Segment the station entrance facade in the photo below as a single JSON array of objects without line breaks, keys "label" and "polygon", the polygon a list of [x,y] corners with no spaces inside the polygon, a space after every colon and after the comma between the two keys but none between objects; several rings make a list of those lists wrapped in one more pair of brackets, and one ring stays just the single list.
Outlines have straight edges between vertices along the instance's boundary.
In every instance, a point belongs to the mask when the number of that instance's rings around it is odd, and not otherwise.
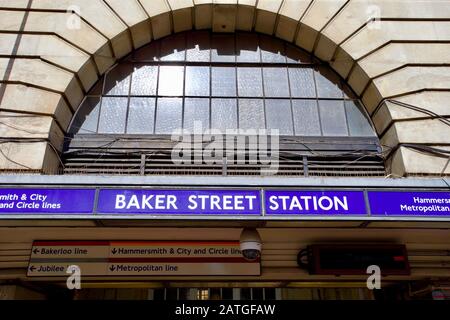
[{"label": "station entrance facade", "polygon": [[[248,178],[237,187],[235,179],[223,178],[220,183],[208,177],[197,177],[195,185],[186,186],[178,179],[168,177],[164,179],[107,177],[83,178],[84,183],[64,176],[47,177],[35,176],[2,188],[4,208],[0,222],[0,285],[2,296],[11,298],[90,299],[211,300],[215,299],[260,300],[308,299],[313,300],[447,298],[449,275],[448,253],[450,248],[449,225],[446,218],[448,191],[443,180],[428,180],[427,185],[421,180],[406,179],[401,181],[346,179],[325,180],[303,179],[289,180],[293,184],[280,186],[277,178]],[[375,271],[374,266],[379,268],[380,289],[368,286],[368,279]],[[69,290],[68,279],[75,283],[78,271],[81,290]],[[148,205],[142,206],[142,198],[148,198]]]}]

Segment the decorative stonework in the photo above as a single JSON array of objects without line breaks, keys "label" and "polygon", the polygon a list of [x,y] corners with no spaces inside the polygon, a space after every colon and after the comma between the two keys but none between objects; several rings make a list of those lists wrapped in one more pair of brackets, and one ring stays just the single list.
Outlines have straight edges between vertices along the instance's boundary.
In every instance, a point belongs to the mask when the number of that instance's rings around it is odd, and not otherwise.
[{"label": "decorative stonework", "polygon": [[[1,136],[12,140],[0,145],[0,165],[1,169],[42,170],[49,171],[58,164],[56,150],[60,149],[71,117],[85,94],[102,74],[119,59],[152,40],[161,38],[172,33],[193,29],[211,29],[216,32],[233,32],[237,30],[251,30],[272,35],[294,43],[330,64],[361,97],[377,128],[381,141],[385,144],[392,176],[429,174],[438,175],[450,173],[447,159],[409,145],[428,145],[448,150],[450,143],[450,127],[436,117],[450,117],[449,99],[450,95],[450,7],[447,2],[439,0],[420,1],[414,0],[372,0],[370,6],[363,0],[215,0],[58,0],[0,0],[0,61],[0,73],[2,81],[0,96]],[[411,104],[423,109],[408,109],[404,104]],[[401,101],[403,105],[389,101]]]}]

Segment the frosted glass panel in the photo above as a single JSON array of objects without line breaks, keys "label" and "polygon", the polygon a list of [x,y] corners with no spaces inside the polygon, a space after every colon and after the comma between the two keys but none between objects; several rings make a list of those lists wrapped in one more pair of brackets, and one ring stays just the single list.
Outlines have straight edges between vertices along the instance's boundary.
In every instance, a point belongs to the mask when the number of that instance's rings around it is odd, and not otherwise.
[{"label": "frosted glass panel", "polygon": [[171,134],[175,129],[186,128],[191,130],[195,121],[200,121],[205,128],[214,127],[221,129],[250,128],[279,129],[280,135],[313,136],[330,136],[377,137],[356,96],[337,74],[325,65],[294,45],[269,36],[256,33],[212,33],[208,31],[196,31],[176,34],[154,41],[126,57],[107,73],[91,90],[77,114],[70,130],[71,133],[158,134]]},{"label": "frosted glass panel", "polygon": [[211,60],[214,62],[235,62],[235,40],[234,35],[212,35],[212,41]]},{"label": "frosted glass panel", "polygon": [[317,106],[317,102],[314,100],[292,100],[293,113],[294,119],[295,135],[300,136],[320,136],[321,134],[319,115]]},{"label": "frosted glass panel", "polygon": [[347,126],[344,107],[344,101],[323,100],[319,101],[320,116],[322,125],[323,135],[326,136],[347,136],[348,134]]},{"label": "frosted glass panel", "polygon": [[239,129],[264,129],[265,127],[264,105],[262,99],[239,99]]},{"label": "frosted glass panel", "polygon": [[137,95],[135,96],[146,95],[156,95],[157,79],[158,66],[139,65],[134,67],[134,71],[132,76],[132,80],[131,95]]},{"label": "frosted glass panel", "polygon": [[132,134],[152,134],[154,130],[155,101],[155,98],[131,98],[130,101],[128,117],[127,133]]},{"label": "frosted glass panel", "polygon": [[258,34],[244,34],[236,34],[237,52],[237,62],[261,62],[260,56],[260,52],[258,44]]},{"label": "frosted glass panel", "polygon": [[291,103],[289,100],[267,99],[265,101],[265,105],[267,124],[267,129],[278,129],[280,135],[293,135],[293,125],[291,107]]},{"label": "frosted glass panel", "polygon": [[71,127],[71,133],[75,133],[90,134],[97,132],[97,128],[100,105],[100,97],[87,97],[83,103],[80,107],[75,120]]},{"label": "frosted glass panel", "polygon": [[210,61],[210,36],[209,32],[197,32],[193,33],[189,33],[187,36],[187,58],[186,56],[187,61],[208,62]]},{"label": "frosted glass panel", "polygon": [[[343,98],[343,93],[339,87],[339,78],[327,70],[320,67],[320,72],[315,71],[315,77],[317,86],[318,96],[320,98]],[[334,81],[330,81],[331,78]]]},{"label": "frosted glass panel", "polygon": [[316,97],[316,93],[313,75],[313,70],[309,68],[289,68],[289,77],[292,97],[301,98],[312,98]]},{"label": "frosted glass panel", "polygon": [[162,61],[185,61],[185,51],[186,45],[185,34],[176,34],[172,36],[164,38],[161,42],[160,51]]},{"label": "frosted glass panel", "polygon": [[98,132],[100,133],[119,134],[123,134],[125,131],[125,124],[127,109],[128,98],[108,97],[104,97],[102,100],[100,117],[99,121]]},{"label": "frosted glass panel", "polygon": [[210,68],[208,67],[195,66],[195,67],[188,66],[186,69],[186,84],[185,94],[188,96],[209,96],[210,89],[210,83],[209,85],[210,77]]},{"label": "frosted glass panel", "polygon": [[120,64],[116,67],[107,73],[105,80],[105,84],[104,95],[129,95],[129,89],[130,81],[132,70],[132,65],[127,63],[123,63],[125,64]]},{"label": "frosted glass panel", "polygon": [[261,68],[247,67],[239,67],[237,71],[238,73],[238,93],[240,97],[259,97],[263,95],[262,85],[262,81]]},{"label": "frosted glass panel", "polygon": [[212,96],[236,96],[236,71],[234,67],[212,67]]},{"label": "frosted glass panel", "polygon": [[157,102],[156,123],[155,134],[172,134],[174,130],[182,128],[182,98],[159,98]]},{"label": "frosted glass panel", "polygon": [[360,109],[361,108],[356,101],[345,101],[346,114],[349,128],[351,136],[375,136],[375,133],[370,124],[368,120]]},{"label": "frosted glass panel", "polygon": [[265,93],[265,97],[290,97],[289,91],[288,78],[287,70],[284,68],[276,68],[278,67],[270,68],[264,67],[263,70],[264,87]]},{"label": "frosted glass panel", "polygon": [[159,95],[168,96],[182,96],[183,94],[184,67],[174,66],[160,66],[159,83],[159,87],[158,91]]},{"label": "frosted glass panel", "polygon": [[211,124],[211,128],[216,129],[222,130],[231,129],[237,129],[237,106],[236,99],[212,99],[211,104],[211,111],[212,115]]},{"label": "frosted glass panel", "polygon": [[201,124],[202,131],[209,128],[209,120],[210,116],[209,107],[209,99],[205,98],[185,98],[184,117],[184,123],[183,128],[193,132],[194,128],[194,122],[200,122]]}]

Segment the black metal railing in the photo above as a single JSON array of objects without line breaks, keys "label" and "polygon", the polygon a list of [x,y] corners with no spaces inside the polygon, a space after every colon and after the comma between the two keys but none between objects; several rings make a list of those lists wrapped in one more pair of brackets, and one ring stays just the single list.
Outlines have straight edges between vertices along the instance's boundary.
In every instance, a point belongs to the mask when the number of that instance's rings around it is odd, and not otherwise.
[{"label": "black metal railing", "polygon": [[199,151],[190,150],[190,157],[183,157],[184,162],[174,161],[172,157],[172,151],[176,142],[171,141],[166,137],[159,136],[145,137],[111,137],[107,139],[93,135],[74,137],[62,156],[64,167],[61,173],[68,174],[115,175],[206,175],[229,176],[253,176],[268,175],[305,177],[312,176],[350,176],[373,177],[385,176],[385,165],[377,139],[371,138],[311,138],[281,137],[278,146],[278,152],[268,153],[268,162],[262,164],[258,157],[258,150],[249,145],[241,150],[237,149],[227,153],[213,163],[199,162]]}]

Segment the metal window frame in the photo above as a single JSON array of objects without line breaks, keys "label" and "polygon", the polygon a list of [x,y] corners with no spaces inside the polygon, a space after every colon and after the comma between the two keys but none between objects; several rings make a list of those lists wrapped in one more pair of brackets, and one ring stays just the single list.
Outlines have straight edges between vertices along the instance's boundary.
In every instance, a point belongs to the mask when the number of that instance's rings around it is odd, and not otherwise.
[{"label": "metal window frame", "polygon": [[[339,101],[356,100],[360,103],[356,96],[347,98],[344,92],[345,85],[340,77],[337,84],[342,93],[342,98],[335,98],[319,97],[316,78],[316,73],[320,68],[324,68],[326,65],[313,58],[309,62],[299,63],[287,61],[287,52],[288,44],[283,41],[279,42],[282,47],[285,62],[263,62],[263,50],[259,50],[260,62],[238,62],[238,37],[242,34],[248,33],[242,32],[220,36],[233,37],[234,49],[234,61],[231,62],[221,61],[222,62],[212,61],[213,41],[214,34],[208,31],[209,45],[209,62],[193,61],[187,61],[187,53],[189,33],[187,32],[183,34],[184,40],[183,60],[166,60],[164,61],[160,58],[156,60],[135,59],[135,52],[119,63],[122,64],[143,65],[154,65],[158,67],[157,74],[156,92],[155,95],[131,95],[131,89],[133,85],[133,78],[131,74],[128,95],[108,95],[104,92],[105,88],[106,79],[111,71],[117,64],[110,69],[100,81],[103,81],[96,132],[98,133],[99,121],[100,121],[103,97],[128,97],[127,104],[125,130],[125,135],[127,131],[130,99],[137,97],[141,98],[150,97],[156,99],[155,104],[154,129],[153,134],[155,134],[157,117],[158,102],[159,98],[182,98],[182,127],[183,125],[185,98],[210,98],[210,113],[212,112],[211,103],[211,99],[221,98],[228,99],[230,98],[239,100],[240,98],[253,99],[262,99],[264,108],[265,128],[267,126],[265,99],[287,99],[291,101],[291,116],[293,120],[292,104],[292,100],[316,100],[319,112],[319,116],[322,136],[323,134],[322,123],[320,115],[320,109],[318,105],[318,100],[332,100]],[[209,66],[210,82],[209,96],[187,96],[185,91],[186,87],[186,66]],[[184,72],[183,77],[183,94],[179,96],[172,95],[168,96],[158,94],[160,71],[161,66],[178,66],[183,67]],[[262,97],[240,97],[238,87],[237,71],[239,67],[249,67],[260,68],[262,85]],[[212,67],[227,66],[235,68],[236,86],[236,95],[231,97],[227,96],[214,96],[212,93]],[[278,97],[266,96],[263,71],[264,67],[277,67],[285,69],[287,74],[289,90],[289,97]],[[315,97],[292,97],[289,72],[289,68],[308,68],[313,70],[313,78],[315,90]],[[163,39],[149,45],[155,46],[155,51],[161,57],[161,46],[164,40]],[[265,35],[256,34],[259,47],[263,39],[265,41],[271,38]],[[346,113],[345,113],[348,136],[350,136],[349,126]],[[72,132],[74,120],[70,126]],[[293,49],[301,51],[298,47]],[[75,114],[73,120],[78,116]],[[295,136],[295,129],[292,135]],[[359,111],[364,113],[364,109]],[[239,114],[239,105],[237,113]],[[366,114],[363,115],[367,118]]]}]

